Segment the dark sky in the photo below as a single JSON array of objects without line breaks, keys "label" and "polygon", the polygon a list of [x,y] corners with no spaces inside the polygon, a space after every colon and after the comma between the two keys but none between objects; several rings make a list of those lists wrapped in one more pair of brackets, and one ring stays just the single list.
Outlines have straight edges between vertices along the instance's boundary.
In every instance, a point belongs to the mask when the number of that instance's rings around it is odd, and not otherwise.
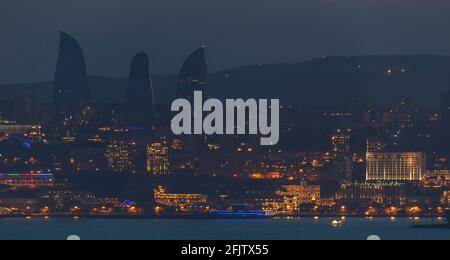
[{"label": "dark sky", "polygon": [[74,35],[83,46],[90,75],[126,76],[132,54],[143,50],[150,54],[153,74],[176,73],[185,57],[194,49],[203,44],[208,45],[208,62],[212,71],[240,65],[280,62],[293,62],[326,55],[405,54],[427,54],[450,55],[450,1],[446,0],[76,0],[13,0],[0,3],[0,83],[25,82],[53,79],[58,41],[58,31],[63,30]]}]

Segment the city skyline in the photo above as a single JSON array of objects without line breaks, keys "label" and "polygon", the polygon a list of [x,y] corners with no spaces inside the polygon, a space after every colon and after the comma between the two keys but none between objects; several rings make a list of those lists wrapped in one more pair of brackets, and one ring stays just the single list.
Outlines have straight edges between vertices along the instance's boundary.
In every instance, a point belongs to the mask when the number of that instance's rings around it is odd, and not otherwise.
[{"label": "city skyline", "polygon": [[[217,72],[209,72],[206,59],[206,46],[203,45],[191,54],[182,64],[179,73],[175,75],[156,75],[151,72],[149,55],[142,51],[132,59],[146,56],[140,67],[145,66],[147,70],[148,83],[151,87],[151,94],[146,94],[154,105],[171,103],[174,96],[180,96],[182,92],[191,89],[209,89],[210,94],[220,98],[238,96],[253,98],[255,93],[258,98],[277,97],[286,105],[304,105],[308,106],[339,105],[350,102],[356,102],[373,106],[384,106],[392,104],[398,98],[410,98],[426,109],[440,109],[437,104],[442,103],[442,96],[450,91],[450,77],[447,72],[450,68],[450,56],[410,55],[350,56],[324,56],[304,62],[294,63],[262,64],[239,67]],[[61,95],[60,99],[73,99],[78,96],[82,99],[98,102],[94,99],[100,99],[107,103],[113,103],[110,96],[116,94],[116,98],[127,100],[130,89],[129,73],[126,84],[127,94],[118,96],[118,92],[124,78],[100,76],[93,77],[89,74],[81,45],[73,36],[65,32],[60,32],[60,43],[54,80],[36,83],[18,83],[10,85],[2,85],[6,96],[26,93],[39,99],[46,98],[45,90],[39,93],[37,86],[48,88],[51,84],[60,85],[69,78],[79,81],[69,83],[84,88],[81,92],[74,95],[68,94],[73,87],[65,86],[64,92],[59,86],[54,95]],[[98,97],[99,92],[92,88],[111,88]],[[63,63],[72,56],[75,58],[73,64]],[[257,83],[260,91],[256,93],[251,89]],[[271,86],[276,86],[281,90],[274,94]],[[383,91],[390,91],[392,95],[382,95]],[[78,74],[84,75],[79,79],[74,78]],[[329,92],[331,95],[322,95],[323,91]],[[430,84],[431,88],[421,88]],[[214,83],[211,89],[209,81]],[[198,67],[197,72],[193,67]],[[292,95],[292,90],[297,95]]]},{"label": "city skyline", "polygon": [[[450,34],[446,34],[450,4],[439,0],[349,0],[345,1],[271,0],[189,0],[128,0],[80,0],[76,2],[43,0],[25,5],[18,1],[5,4],[6,14],[0,17],[4,39],[0,44],[0,225],[0,238],[49,238],[67,236],[69,240],[98,238],[103,239],[184,239],[181,255],[202,253],[212,256],[225,251],[219,247],[198,247],[188,239],[258,239],[321,239],[325,236],[341,239],[449,238],[450,221]],[[273,247],[250,245],[230,245],[230,255],[269,254]]]},{"label": "city skyline", "polygon": [[[318,1],[277,1],[265,0],[264,4],[251,1],[234,1],[223,4],[204,0],[159,2],[155,1],[138,1],[126,5],[118,1],[79,1],[75,3],[44,0],[37,3],[26,3],[30,7],[25,10],[20,2],[6,3],[4,7],[6,11],[0,22],[9,26],[3,27],[2,34],[0,70],[4,72],[0,83],[32,82],[48,80],[54,72],[52,66],[56,57],[54,51],[58,30],[70,31],[85,48],[88,67],[92,75],[111,75],[126,76],[127,63],[132,55],[142,50],[150,54],[151,66],[155,74],[171,74],[177,71],[185,55],[201,45],[207,45],[209,49],[211,71],[217,71],[235,66],[264,63],[293,62],[308,60],[316,57],[340,55],[347,56],[401,54],[449,55],[450,40],[445,27],[450,19],[445,11],[450,4],[437,0],[423,2],[418,0],[377,1],[371,0],[362,2],[354,0],[342,2]],[[22,20],[23,15],[30,18],[26,21]],[[20,39],[22,35],[26,35],[26,41]]]},{"label": "city skyline", "polygon": [[[399,98],[413,98],[421,108],[435,110],[441,109],[442,95],[449,92],[450,78],[447,72],[450,67],[450,57],[438,56],[366,56],[362,57],[322,57],[302,63],[282,64],[268,64],[234,68],[226,71],[214,72],[207,75],[213,83],[209,93],[217,97],[230,97],[257,98],[279,97],[285,105],[310,106],[341,106],[349,102],[357,102],[374,106],[389,106]],[[123,103],[126,99],[126,95],[122,93],[127,83],[127,78],[96,76],[88,76],[93,103]],[[20,95],[31,94],[40,102],[49,103],[53,95],[47,92],[53,87],[54,81],[33,83],[20,83],[9,85],[0,85],[4,91],[2,100],[10,100]],[[155,104],[169,104],[176,95],[179,75],[152,75],[152,85],[154,89]],[[259,92],[253,92],[251,87],[257,83],[259,87]],[[420,87],[428,84],[430,88],[411,89],[411,86]],[[273,85],[277,86],[279,91],[275,93],[271,90]],[[390,91],[391,95],[383,95],[383,91]],[[314,73],[308,73],[312,65]],[[299,95],[291,95],[292,91],[296,91]],[[321,95],[325,91],[331,95]],[[334,88],[337,84],[341,88]]]}]

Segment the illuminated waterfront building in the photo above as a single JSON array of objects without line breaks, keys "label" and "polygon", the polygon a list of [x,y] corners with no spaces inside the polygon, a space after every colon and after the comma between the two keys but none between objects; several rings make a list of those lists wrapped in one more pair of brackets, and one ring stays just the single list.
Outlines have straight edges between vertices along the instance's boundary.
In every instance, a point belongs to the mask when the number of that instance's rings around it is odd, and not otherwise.
[{"label": "illuminated waterfront building", "polygon": [[420,152],[398,153],[374,153],[368,152],[366,155],[366,180],[370,181],[374,180],[391,181],[420,181],[426,172],[426,154]]},{"label": "illuminated waterfront building", "polygon": [[345,154],[349,153],[350,149],[350,145],[351,137],[350,135],[351,131],[350,129],[342,130],[344,129],[339,129],[333,134],[332,139],[333,152],[340,154]]},{"label": "illuminated waterfront building", "polygon": [[425,187],[432,188],[440,188],[448,186],[450,186],[450,170],[429,170],[423,177],[422,182]]},{"label": "illuminated waterfront building", "polygon": [[162,206],[171,207],[169,208],[174,208],[179,211],[185,212],[203,210],[207,210],[207,202],[208,198],[206,195],[198,194],[173,194],[167,193],[164,187],[159,186],[154,192],[155,201],[157,205]]},{"label": "illuminated waterfront building", "polygon": [[[104,207],[105,209],[114,206],[118,206],[118,198],[105,198],[97,197],[94,193],[82,192],[76,192],[66,188],[62,186],[57,186],[49,190],[48,192],[41,194],[40,199],[41,205],[45,205],[44,209],[47,211],[65,212],[69,212],[73,213],[77,212],[86,214],[90,212],[91,209]],[[101,212],[92,212],[98,214]]]},{"label": "illuminated waterfront building", "polygon": [[404,206],[407,200],[406,195],[405,188],[402,184],[394,182],[344,182],[341,186],[339,197],[339,199],[347,203],[350,202],[356,203],[361,205],[366,204],[370,204],[374,203],[383,205],[388,206]]},{"label": "illuminated waterfront building", "polygon": [[42,186],[54,186],[54,175],[51,173],[43,173],[32,172],[28,173],[0,173],[0,184],[6,185],[14,187],[23,187],[34,188]]},{"label": "illuminated waterfront building", "polygon": [[354,202],[362,204],[373,203],[383,204],[383,185],[378,184],[364,183],[345,183],[341,185],[341,193],[339,198],[347,202]]},{"label": "illuminated waterfront building", "polygon": [[74,201],[74,196],[73,192],[65,189],[54,189],[56,190],[51,190],[45,194],[41,195],[41,201],[45,203],[47,205],[59,210],[61,210],[66,207],[66,205],[70,203],[68,202]]},{"label": "illuminated waterfront building", "polygon": [[276,192],[276,195],[283,197],[284,203],[285,210],[294,212],[298,211],[301,204],[315,204],[319,202],[321,194],[320,186],[316,185],[308,185],[307,183],[303,183],[300,185],[288,185],[282,186],[282,190]]},{"label": "illuminated waterfront building", "polygon": [[167,141],[163,140],[162,141],[153,143],[147,146],[147,172],[156,175],[162,175],[169,174],[170,172],[169,153],[169,149]]},{"label": "illuminated waterfront building", "polygon": [[259,198],[261,199],[256,199],[257,205],[260,206],[261,209],[267,212],[272,212],[276,214],[282,213],[286,213],[285,208],[285,204],[283,199],[281,198]]}]

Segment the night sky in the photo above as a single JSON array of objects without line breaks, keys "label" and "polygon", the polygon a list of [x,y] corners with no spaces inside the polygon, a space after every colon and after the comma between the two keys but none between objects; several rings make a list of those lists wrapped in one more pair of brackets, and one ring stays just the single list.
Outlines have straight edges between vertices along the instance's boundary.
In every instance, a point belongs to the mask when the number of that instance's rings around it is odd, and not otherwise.
[{"label": "night sky", "polygon": [[2,1],[0,9],[0,83],[10,83],[48,80],[53,78],[58,42],[58,31],[63,30],[75,36],[83,46],[90,75],[126,76],[132,55],[140,51],[147,51],[151,58],[152,74],[177,73],[184,58],[193,50],[203,44],[208,45],[208,60],[211,71],[237,66],[250,64],[284,62],[295,62],[326,55],[429,54],[450,55],[450,1],[446,0],[76,0],[16,0]]}]

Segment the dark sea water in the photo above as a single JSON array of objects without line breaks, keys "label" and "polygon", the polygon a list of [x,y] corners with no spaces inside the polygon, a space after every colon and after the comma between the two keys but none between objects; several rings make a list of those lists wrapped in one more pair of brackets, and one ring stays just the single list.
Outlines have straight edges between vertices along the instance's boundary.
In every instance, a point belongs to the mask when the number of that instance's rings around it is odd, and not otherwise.
[{"label": "dark sea water", "polygon": [[[293,219],[241,220],[191,220],[169,219],[77,219],[51,218],[47,220],[40,218],[25,219],[19,218],[0,219],[0,240],[19,240],[23,239],[40,240],[64,240],[71,235],[76,235],[85,240],[114,240],[118,239],[159,240],[287,240],[365,240],[372,235],[378,235],[382,240],[413,239],[437,240],[450,239],[450,230],[440,229],[433,230],[421,229],[413,229],[411,225],[420,224],[430,224],[434,221],[430,219],[415,220],[406,218],[400,218],[393,221],[386,218],[373,219],[357,218],[347,219],[343,227],[333,227],[328,223],[333,219],[327,218],[316,220],[309,218]],[[433,222],[439,223],[438,219]]]}]

